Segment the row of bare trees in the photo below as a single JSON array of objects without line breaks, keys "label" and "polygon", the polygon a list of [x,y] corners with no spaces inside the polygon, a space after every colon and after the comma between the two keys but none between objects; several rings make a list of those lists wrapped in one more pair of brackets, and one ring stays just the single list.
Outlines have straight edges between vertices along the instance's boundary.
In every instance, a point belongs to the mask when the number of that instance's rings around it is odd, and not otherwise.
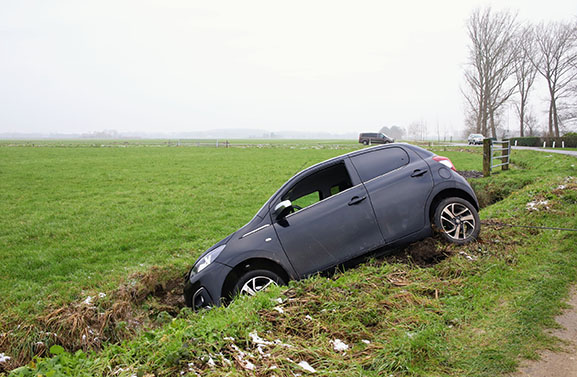
[{"label": "row of bare trees", "polygon": [[463,91],[466,100],[469,125],[470,130],[485,135],[497,136],[497,125],[505,103],[514,102],[519,116],[519,131],[521,136],[525,136],[525,130],[534,128],[534,120],[528,110],[529,96],[538,76],[544,78],[548,91],[548,135],[560,137],[560,127],[564,122],[568,124],[577,120],[577,22],[560,22],[542,23],[538,25],[523,25],[517,21],[517,15],[506,11],[498,12],[488,8],[474,10],[468,21],[467,29],[470,40],[469,58],[465,72],[466,87]]}]

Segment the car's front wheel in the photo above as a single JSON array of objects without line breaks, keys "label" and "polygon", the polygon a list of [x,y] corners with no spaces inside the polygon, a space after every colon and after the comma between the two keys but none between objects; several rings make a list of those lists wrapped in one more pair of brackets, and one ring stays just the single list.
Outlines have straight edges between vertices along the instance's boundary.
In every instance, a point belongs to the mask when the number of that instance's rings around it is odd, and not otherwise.
[{"label": "car's front wheel", "polygon": [[369,142],[367,140],[363,140],[362,143],[362,144],[366,146],[366,144],[367,146]]},{"label": "car's front wheel", "polygon": [[452,197],[442,200],[436,208],[434,215],[434,223],[436,228],[444,239],[452,243],[459,244],[465,244],[474,241],[478,236],[480,232],[480,220],[477,211],[473,205],[468,201],[458,197]]},{"label": "car's front wheel", "polygon": [[287,283],[277,274],[269,270],[252,270],[241,276],[236,285],[234,291],[236,294],[240,294],[253,296],[258,292],[264,290],[272,285],[283,285]]}]

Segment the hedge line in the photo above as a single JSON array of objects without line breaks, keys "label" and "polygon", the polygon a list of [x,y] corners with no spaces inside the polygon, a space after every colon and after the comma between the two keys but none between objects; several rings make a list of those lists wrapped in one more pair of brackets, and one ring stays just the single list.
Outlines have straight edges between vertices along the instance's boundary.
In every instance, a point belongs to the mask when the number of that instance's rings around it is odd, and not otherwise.
[{"label": "hedge line", "polygon": [[542,147],[545,141],[547,147],[552,147],[553,142],[555,142],[555,148],[562,148],[562,142],[564,142],[566,147],[577,148],[577,133],[572,133],[564,135],[563,137],[519,137],[509,138],[513,146],[516,140],[518,146]]}]

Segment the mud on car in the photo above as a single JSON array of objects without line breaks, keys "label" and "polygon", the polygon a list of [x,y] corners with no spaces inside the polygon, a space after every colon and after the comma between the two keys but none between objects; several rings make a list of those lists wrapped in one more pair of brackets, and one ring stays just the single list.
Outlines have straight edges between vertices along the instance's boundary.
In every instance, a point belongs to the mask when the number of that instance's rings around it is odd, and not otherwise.
[{"label": "mud on car", "polygon": [[262,207],[246,225],[214,245],[201,255],[186,276],[184,289],[185,303],[195,309],[217,305],[239,293],[251,295],[273,284],[284,284],[293,279],[300,279],[329,269],[378,249],[396,247],[431,236],[435,228],[446,241],[458,244],[465,244],[475,239],[480,232],[479,205],[474,192],[466,180],[458,174],[449,159],[410,144],[396,143],[362,149],[317,164],[298,173],[287,181]]}]

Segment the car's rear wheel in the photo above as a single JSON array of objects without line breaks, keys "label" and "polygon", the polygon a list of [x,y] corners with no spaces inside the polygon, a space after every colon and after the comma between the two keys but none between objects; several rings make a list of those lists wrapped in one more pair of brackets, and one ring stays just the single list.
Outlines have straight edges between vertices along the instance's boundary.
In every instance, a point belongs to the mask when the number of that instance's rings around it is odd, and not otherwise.
[{"label": "car's rear wheel", "polygon": [[272,271],[268,270],[252,270],[241,276],[235,287],[234,292],[238,294],[254,296],[258,292],[266,289],[272,285],[283,285],[287,283],[278,275]]},{"label": "car's rear wheel", "polygon": [[363,140],[362,143],[364,145],[368,145],[369,142],[367,140]]},{"label": "car's rear wheel", "polygon": [[477,210],[470,202],[461,198],[455,197],[443,199],[436,208],[434,216],[434,223],[437,230],[443,238],[452,243],[459,244],[465,244],[473,241],[478,237],[480,230],[480,221]]}]

